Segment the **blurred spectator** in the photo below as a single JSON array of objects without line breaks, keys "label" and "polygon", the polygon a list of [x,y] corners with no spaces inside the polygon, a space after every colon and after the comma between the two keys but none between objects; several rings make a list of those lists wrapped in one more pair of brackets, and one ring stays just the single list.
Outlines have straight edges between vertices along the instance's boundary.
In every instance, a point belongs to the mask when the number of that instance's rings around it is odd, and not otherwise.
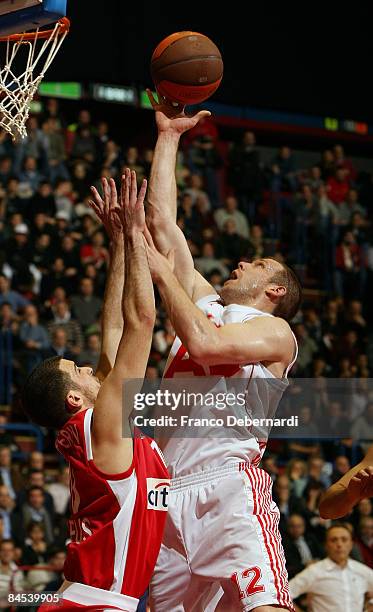
[{"label": "blurred spectator", "polygon": [[214,246],[211,242],[207,242],[203,244],[200,257],[195,258],[195,265],[197,270],[204,276],[205,276],[212,272],[212,270],[218,270],[222,276],[223,279],[227,279],[230,273],[228,267],[223,264],[220,260],[216,258]]},{"label": "blurred spectator", "polygon": [[250,259],[253,251],[249,240],[242,238],[237,232],[235,221],[232,219],[228,219],[224,224],[222,233],[220,237],[217,241],[217,255],[222,258],[223,262],[226,264],[235,266],[240,259],[244,258],[245,260]]},{"label": "blurred spectator", "polygon": [[22,485],[22,478],[18,466],[12,464],[11,454],[11,450],[9,446],[4,446],[0,448],[0,484],[6,486],[9,494],[12,499],[15,499],[16,493]]},{"label": "blurred spectator", "polygon": [[50,345],[50,340],[46,328],[39,324],[39,318],[37,309],[32,305],[30,305],[25,307],[24,319],[20,325],[19,335],[21,342],[24,365],[27,372],[30,372],[38,363],[42,361],[42,351],[48,349]]},{"label": "blurred spectator", "polygon": [[298,498],[291,493],[289,478],[285,475],[279,475],[276,480],[273,487],[273,498],[279,508],[280,514],[280,528],[281,532],[284,532],[286,527],[287,521],[290,515],[299,513],[302,509],[302,505]]},{"label": "blurred spectator", "polygon": [[83,278],[80,283],[80,293],[71,297],[72,311],[75,317],[82,327],[84,329],[96,322],[101,312],[102,300],[94,295],[94,287],[91,279],[87,278]]},{"label": "blurred spectator", "polygon": [[53,541],[53,521],[51,516],[45,506],[45,497],[43,488],[36,486],[32,486],[27,492],[27,500],[15,510],[13,511],[11,519],[12,523],[12,532],[16,542],[22,546],[25,539],[27,530],[31,522],[36,522],[42,524],[45,534],[45,539],[49,546]]},{"label": "blurred spectator", "polygon": [[52,572],[54,573],[54,575],[50,582],[45,585],[45,590],[47,593],[53,592],[57,592],[61,586],[64,580],[63,570],[66,557],[66,551],[62,548],[57,548],[55,547],[50,550],[48,558],[48,563]]},{"label": "blurred spectator", "polygon": [[260,154],[256,146],[256,141],[254,133],[250,131],[245,131],[242,136],[242,140],[233,146],[230,152],[228,162],[228,168],[229,180],[240,202],[240,208],[247,213],[252,223],[256,215],[255,205],[260,200],[263,183],[263,178],[260,163]]},{"label": "blurred spectator", "polygon": [[291,597],[296,600],[300,595],[307,594],[312,607],[313,612],[321,612],[339,610],[346,612],[353,612],[364,609],[365,594],[373,591],[373,571],[362,564],[349,558],[352,549],[353,543],[350,531],[345,525],[336,525],[328,529],[326,541],[327,558],[308,567],[292,579],[289,584]]},{"label": "blurred spectator", "polygon": [[3,537],[7,539],[12,537],[12,519],[11,521],[12,514],[15,504],[14,500],[10,496],[8,488],[4,485],[0,485],[0,515],[2,518],[2,529]]},{"label": "blurred spectator", "polygon": [[24,577],[23,572],[19,570],[14,560],[15,556],[15,546],[13,540],[7,538],[0,541],[0,604],[2,610],[11,610],[11,608],[7,606],[9,592],[16,593],[25,592],[26,584]]},{"label": "blurred spectator", "polygon": [[[47,329],[51,339],[54,333],[58,329],[63,329],[66,336],[67,350],[76,355],[80,353],[83,347],[84,342],[81,328],[77,320],[73,319],[71,315],[71,312],[66,301],[61,300],[52,306],[53,319],[47,325]],[[63,349],[62,336],[60,335],[58,342],[54,348],[55,350],[58,346],[62,352]]]},{"label": "blurred spectator", "polygon": [[38,522],[30,522],[27,531],[27,536],[23,550],[21,563],[26,566],[30,565],[34,565],[47,562],[47,544],[45,540],[45,535],[43,526]]},{"label": "blurred spectator", "polygon": [[78,357],[77,362],[78,366],[90,366],[95,371],[97,367],[99,360],[101,348],[101,342],[99,334],[91,333],[93,334],[88,335],[86,343],[86,348],[82,350]]},{"label": "blurred spectator", "polygon": [[224,207],[217,210],[214,215],[216,223],[220,231],[222,231],[227,220],[232,219],[235,224],[237,232],[242,238],[249,239],[249,228],[248,224],[247,219],[243,213],[238,210],[238,206],[237,199],[232,196],[228,196],[225,200]]},{"label": "blurred spectator", "polygon": [[283,544],[285,555],[288,574],[290,579],[315,561],[323,558],[324,552],[318,540],[311,534],[306,533],[306,526],[304,518],[298,514],[293,514],[288,518],[287,525],[287,530],[283,540]]},{"label": "blurred spectator", "polygon": [[56,513],[64,517],[67,507],[70,497],[69,478],[69,466],[64,466],[60,468],[57,481],[52,483],[47,486],[47,490],[52,496]]},{"label": "blurred spectator", "polygon": [[340,204],[346,200],[350,187],[348,179],[346,178],[347,174],[343,168],[336,169],[335,175],[328,178],[327,183],[327,188],[328,196],[332,202],[336,204]]}]

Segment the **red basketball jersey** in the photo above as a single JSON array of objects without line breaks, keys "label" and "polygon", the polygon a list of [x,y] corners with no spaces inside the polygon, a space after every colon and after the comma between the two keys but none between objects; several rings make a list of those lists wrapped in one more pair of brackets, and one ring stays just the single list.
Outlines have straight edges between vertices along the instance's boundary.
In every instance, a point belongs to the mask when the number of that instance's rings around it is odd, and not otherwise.
[{"label": "red basketball jersey", "polygon": [[88,409],[73,416],[59,432],[56,443],[57,449],[70,464],[71,517],[69,523],[70,539],[64,571],[67,580],[138,598],[143,594],[149,583],[159,552],[166,516],[169,485],[169,476],[161,454],[155,442],[148,437],[134,437],[133,463],[125,473],[111,475],[103,473],[95,466],[92,453],[91,428],[93,409]]}]

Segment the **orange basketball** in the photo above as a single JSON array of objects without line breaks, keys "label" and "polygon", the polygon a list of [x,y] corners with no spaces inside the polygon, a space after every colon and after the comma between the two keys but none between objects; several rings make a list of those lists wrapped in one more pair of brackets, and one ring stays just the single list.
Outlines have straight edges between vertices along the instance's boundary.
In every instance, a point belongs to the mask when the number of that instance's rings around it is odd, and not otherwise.
[{"label": "orange basketball", "polygon": [[153,80],[158,92],[170,101],[185,104],[194,104],[202,102],[211,96],[217,89],[222,79],[223,73],[223,62],[219,49],[209,38],[198,32],[186,31],[172,34],[159,43],[152,55],[151,62],[151,72]]}]

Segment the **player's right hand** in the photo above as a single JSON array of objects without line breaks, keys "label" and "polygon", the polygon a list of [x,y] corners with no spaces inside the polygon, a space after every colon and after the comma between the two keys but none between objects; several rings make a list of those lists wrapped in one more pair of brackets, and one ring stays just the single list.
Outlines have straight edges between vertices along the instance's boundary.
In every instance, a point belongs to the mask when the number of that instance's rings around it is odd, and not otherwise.
[{"label": "player's right hand", "polygon": [[104,226],[109,238],[113,241],[122,238],[122,226],[118,214],[119,209],[118,202],[117,193],[115,181],[111,178],[108,182],[106,178],[102,178],[102,184],[103,198],[94,186],[91,187],[91,192],[94,199],[89,201],[89,205],[95,213]]},{"label": "player's right hand", "polygon": [[137,183],[136,172],[126,168],[124,176],[122,178],[122,183],[120,201],[121,203],[119,215],[125,232],[128,236],[134,233],[143,233],[146,225],[145,216],[144,202],[147,186],[147,182],[145,178],[143,181],[140,190],[137,190]]},{"label": "player's right hand", "polygon": [[355,474],[351,479],[348,485],[347,490],[348,495],[354,505],[363,499],[373,497],[373,466],[367,466]]},{"label": "player's right hand", "polygon": [[185,106],[179,105],[175,106],[165,98],[158,95],[158,102],[155,98],[151,90],[147,89],[147,94],[152,107],[155,111],[156,121],[158,129],[158,133],[172,133],[179,136],[193,127],[203,118],[208,117],[212,114],[208,110],[203,110],[189,116],[185,114]]}]

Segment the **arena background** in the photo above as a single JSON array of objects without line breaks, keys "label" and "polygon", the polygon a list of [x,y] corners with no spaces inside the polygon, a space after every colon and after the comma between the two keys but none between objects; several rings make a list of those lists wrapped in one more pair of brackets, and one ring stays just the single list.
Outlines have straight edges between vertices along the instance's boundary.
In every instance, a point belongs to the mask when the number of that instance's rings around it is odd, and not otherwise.
[{"label": "arena background", "polygon": [[[21,413],[17,395],[28,370],[53,350],[54,332],[65,324],[68,349],[82,365],[95,362],[99,342],[97,321],[87,321],[79,308],[79,281],[84,275],[93,278],[94,306],[99,314],[105,276],[107,239],[98,237],[84,205],[91,184],[97,184],[102,171],[117,178],[125,164],[146,175],[156,135],[152,111],[144,107],[96,101],[92,96],[92,83],[135,87],[137,92],[150,85],[149,61],[154,46],[173,30],[192,29],[208,34],[222,50],[225,67],[223,83],[207,106],[217,110],[204,134],[213,142],[209,155],[200,157],[201,134],[184,139],[179,169],[179,217],[199,268],[218,285],[240,257],[281,256],[297,270],[305,286],[305,300],[293,326],[300,345],[300,356],[292,376],[350,380],[348,403],[329,402],[327,396],[311,405],[301,402],[299,408],[314,439],[271,442],[263,463],[274,479],[274,496],[281,510],[281,525],[290,576],[297,574],[305,565],[294,547],[294,534],[288,524],[291,514],[299,515],[313,560],[324,557],[322,543],[328,522],[320,519],[317,506],[321,492],[362,456],[373,437],[373,398],[370,383],[373,365],[372,300],[373,259],[372,209],[373,203],[373,114],[370,92],[370,64],[373,48],[371,33],[372,9],[365,5],[349,13],[335,2],[320,9],[312,6],[248,6],[219,4],[190,2],[186,6],[173,3],[138,1],[130,4],[112,0],[87,10],[87,3],[69,1],[72,30],[44,81],[75,81],[83,85],[82,96],[71,100],[58,98],[60,124],[50,136],[44,132],[49,96],[37,97],[36,123],[29,126],[33,138],[15,147],[7,136],[0,136],[0,271],[12,278],[12,289],[36,307],[36,312],[25,312],[22,300],[9,313],[0,287],[0,372],[1,394],[0,428],[0,527],[4,539],[14,539],[13,559],[23,570],[12,565],[12,581],[19,588],[51,589],[59,584],[67,534],[66,525],[68,494],[66,470],[54,450],[53,432],[31,430]],[[373,506],[368,499],[347,518],[355,537],[353,556],[373,568]],[[153,379],[161,374],[172,339],[172,331],[160,304],[147,376]],[[325,409],[330,416],[330,441],[317,442],[312,417]],[[63,285],[72,318],[63,323],[52,294],[57,285]],[[0,542],[0,599],[9,589],[9,568]],[[350,423],[354,439],[333,438],[339,424],[350,417],[351,396],[356,409]],[[256,141],[247,160],[239,146],[245,131],[253,131]],[[32,261],[45,281],[39,292],[24,263]],[[80,141],[81,114],[85,109],[90,112],[88,141]],[[51,143],[60,153],[58,173],[51,168]],[[46,204],[49,220],[36,227],[35,216]],[[39,197],[38,187],[44,180],[52,187],[46,201]],[[233,219],[239,232],[229,235],[223,224]],[[35,245],[44,233],[51,237],[36,253]],[[24,168],[26,157],[35,159],[36,170]],[[339,167],[346,171],[341,185],[334,179]],[[324,184],[332,207],[319,195]],[[107,140],[114,141],[116,156],[108,152]],[[99,132],[101,122],[108,122],[108,135]],[[240,178],[249,170],[251,178],[244,186]],[[342,243],[347,232],[353,235],[349,245]],[[62,270],[55,270],[57,258],[63,258]],[[55,223],[56,212],[63,213],[57,230]],[[226,203],[230,196],[237,196],[237,205]],[[33,348],[26,343],[32,338],[41,345]],[[66,274],[67,267],[76,268],[73,278]],[[43,533],[35,527],[34,522],[43,523]],[[324,150],[332,150],[328,162]]]}]

